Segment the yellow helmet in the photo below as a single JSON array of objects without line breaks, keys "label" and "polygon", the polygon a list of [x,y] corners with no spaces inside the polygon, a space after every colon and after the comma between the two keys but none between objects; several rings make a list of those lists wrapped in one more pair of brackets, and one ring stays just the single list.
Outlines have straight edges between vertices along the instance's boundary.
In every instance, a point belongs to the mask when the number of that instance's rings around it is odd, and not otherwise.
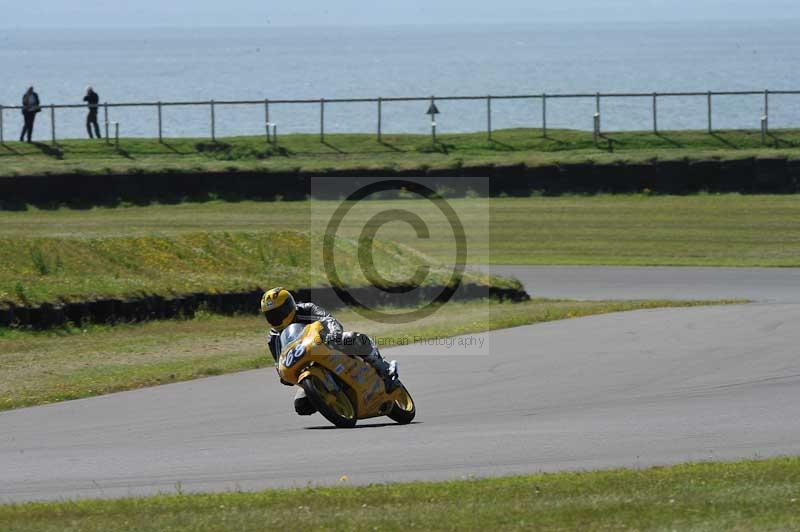
[{"label": "yellow helmet", "polygon": [[276,330],[281,331],[293,322],[296,314],[296,304],[294,299],[289,291],[281,287],[277,287],[265,292],[261,301],[261,310],[269,324]]}]

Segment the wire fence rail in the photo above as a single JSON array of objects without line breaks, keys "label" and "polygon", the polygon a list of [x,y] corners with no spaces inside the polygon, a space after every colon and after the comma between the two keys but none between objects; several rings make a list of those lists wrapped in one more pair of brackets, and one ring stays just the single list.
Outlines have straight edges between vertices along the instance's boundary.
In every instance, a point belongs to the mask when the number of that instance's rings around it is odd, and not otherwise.
[{"label": "wire fence rail", "polygon": [[[739,96],[763,96],[762,114],[758,117],[763,143],[769,130],[769,100],[771,95],[800,95],[800,90],[765,90],[739,91],[642,92],[576,93],[552,94],[547,93],[504,95],[402,97],[290,99],[234,100],[157,101],[145,102],[106,103],[98,104],[98,109],[103,108],[106,143],[110,143],[109,131],[113,126],[115,142],[118,147],[120,123],[109,120],[110,110],[118,108],[155,108],[157,113],[157,138],[163,141],[163,107],[207,107],[209,111],[209,138],[216,142],[216,114],[218,106],[263,106],[265,139],[269,143],[277,144],[277,123],[270,121],[270,107],[281,105],[313,105],[319,107],[319,140],[324,142],[326,105],[357,103],[376,103],[376,134],[378,142],[382,140],[383,108],[387,103],[406,102],[430,102],[431,129],[432,141],[436,143],[436,102],[453,101],[474,101],[485,102],[487,139],[492,140],[492,102],[507,100],[539,100],[541,104],[541,132],[547,137],[548,127],[547,101],[561,99],[594,99],[595,111],[593,118],[593,132],[596,143],[602,134],[602,101],[621,98],[636,99],[646,98],[651,100],[652,119],[652,129],[655,134],[659,132],[658,103],[660,99],[682,97],[705,98],[707,113],[707,132],[713,132],[714,97]],[[57,143],[56,111],[60,109],[86,109],[87,104],[48,104],[40,107],[50,111],[51,139],[53,145]],[[23,106],[5,106],[0,104],[0,143],[4,143],[4,111],[21,110]]]}]

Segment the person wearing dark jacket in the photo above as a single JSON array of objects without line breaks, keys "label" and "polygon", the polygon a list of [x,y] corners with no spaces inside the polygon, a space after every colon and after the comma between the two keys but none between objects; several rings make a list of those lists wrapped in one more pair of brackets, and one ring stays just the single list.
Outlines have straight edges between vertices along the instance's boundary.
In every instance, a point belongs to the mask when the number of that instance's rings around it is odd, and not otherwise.
[{"label": "person wearing dark jacket", "polygon": [[92,127],[94,127],[94,131],[96,138],[100,139],[101,137],[100,129],[97,116],[98,116],[98,109],[99,97],[97,93],[89,86],[83,99],[87,104],[89,109],[86,121],[86,128],[90,139],[95,137],[93,137]]},{"label": "person wearing dark jacket", "polygon": [[[383,359],[373,341],[366,335],[356,332],[345,332],[341,323],[322,307],[309,302],[296,303],[290,291],[279,287],[266,291],[261,300],[261,310],[271,327],[268,339],[268,344],[271,355],[277,361],[281,351],[280,340],[281,331],[293,323],[297,323],[305,325],[319,321],[323,324],[323,332],[322,341],[344,354],[361,357],[374,368],[385,384],[387,391],[392,391],[398,383],[396,361],[388,362]],[[295,395],[294,404],[296,412],[301,415],[312,415],[316,410],[306,396],[301,387]]]},{"label": "person wearing dark jacket", "polygon": [[33,131],[36,114],[41,111],[39,96],[34,90],[34,86],[30,86],[22,97],[22,112],[24,119],[24,126],[20,138],[20,142],[23,142],[27,135],[27,142],[31,144],[31,139]]}]

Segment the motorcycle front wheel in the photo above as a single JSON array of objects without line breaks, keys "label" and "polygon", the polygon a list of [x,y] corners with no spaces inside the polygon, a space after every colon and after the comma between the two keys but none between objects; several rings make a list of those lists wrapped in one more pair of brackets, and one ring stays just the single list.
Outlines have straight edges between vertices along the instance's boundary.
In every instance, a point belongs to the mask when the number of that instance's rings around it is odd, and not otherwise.
[{"label": "motorcycle front wheel", "polygon": [[401,384],[401,388],[399,398],[394,403],[391,409],[387,415],[389,418],[400,424],[407,424],[412,422],[416,413],[414,401],[405,386]]},{"label": "motorcycle front wheel", "polygon": [[357,419],[355,409],[347,395],[341,390],[334,392],[329,391],[318,377],[314,375],[310,376],[302,380],[300,384],[306,393],[307,397],[322,415],[329,421],[336,426],[342,428],[352,428],[356,423]]}]

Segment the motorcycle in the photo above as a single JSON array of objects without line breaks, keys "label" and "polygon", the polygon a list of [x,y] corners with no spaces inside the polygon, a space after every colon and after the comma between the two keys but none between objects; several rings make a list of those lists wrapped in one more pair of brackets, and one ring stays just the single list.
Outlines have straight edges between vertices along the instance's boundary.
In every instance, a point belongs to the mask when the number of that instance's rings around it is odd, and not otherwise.
[{"label": "motorcycle", "polygon": [[319,321],[308,325],[292,324],[281,333],[280,339],[282,347],[278,362],[278,372],[283,381],[302,387],[310,401],[325,418],[337,427],[344,428],[354,427],[359,419],[387,416],[399,424],[408,424],[414,419],[416,411],[413,399],[403,384],[399,382],[392,392],[387,393],[384,382],[373,368],[361,358],[337,352],[322,341],[323,324]]}]

